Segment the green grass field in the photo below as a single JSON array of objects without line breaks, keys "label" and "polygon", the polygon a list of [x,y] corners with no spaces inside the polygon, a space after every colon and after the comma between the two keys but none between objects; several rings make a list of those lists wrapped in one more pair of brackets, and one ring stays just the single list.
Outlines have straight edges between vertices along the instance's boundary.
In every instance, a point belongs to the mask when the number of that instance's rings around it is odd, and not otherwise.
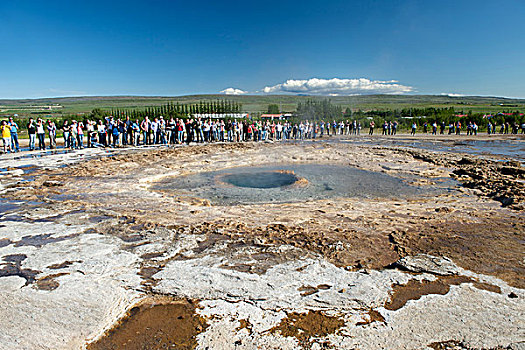
[{"label": "green grass field", "polygon": [[[274,95],[245,95],[241,96],[223,95],[191,95],[187,96],[161,97],[126,96],[96,97],[77,97],[55,98],[12,100],[0,100],[0,117],[17,113],[21,117],[53,115],[55,117],[72,114],[87,114],[97,107],[104,110],[119,109],[142,109],[146,107],[158,106],[170,102],[185,104],[222,99],[226,99],[242,103],[244,112],[251,113],[266,113],[269,104],[277,104],[281,107],[283,112],[293,112],[299,102],[304,102],[310,99],[330,99],[334,104],[341,105],[343,109],[350,108],[354,111],[361,110],[399,110],[407,108],[425,108],[429,107],[442,108],[453,107],[457,111],[480,113],[488,113],[525,111],[525,99],[512,99],[493,97],[480,97],[476,96],[456,97],[429,95],[383,95],[339,96],[328,97],[316,96]],[[47,105],[53,108],[47,109]]]}]

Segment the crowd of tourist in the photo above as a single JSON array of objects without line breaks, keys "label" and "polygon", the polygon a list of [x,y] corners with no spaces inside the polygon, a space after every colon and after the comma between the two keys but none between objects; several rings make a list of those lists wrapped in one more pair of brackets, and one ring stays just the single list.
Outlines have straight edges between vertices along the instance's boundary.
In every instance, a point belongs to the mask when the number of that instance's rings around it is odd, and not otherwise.
[{"label": "crowd of tourist", "polygon": [[[69,121],[65,120],[60,128],[51,120],[36,119],[30,118],[26,126],[29,139],[29,150],[44,150],[48,148],[53,149],[57,147],[57,131],[62,131],[64,148],[71,149],[81,149],[85,147],[112,147],[150,145],[170,145],[195,142],[199,143],[220,142],[301,140],[322,137],[326,135],[360,135],[362,127],[361,122],[354,120],[326,122],[322,121],[311,122],[307,120],[296,123],[281,120],[263,121],[242,120],[190,119],[166,118],[162,117],[140,120],[132,120],[128,117],[124,118],[115,118],[110,116],[99,120]],[[0,129],[2,136],[4,153],[20,151],[18,135],[20,129],[17,123],[11,117],[1,122]],[[445,134],[448,126],[448,134],[461,135],[463,124],[458,120],[447,125],[443,122],[424,123],[422,132],[426,134],[430,132],[434,135]],[[499,127],[499,134],[517,134],[520,128],[522,134],[525,134],[525,122],[521,125],[504,122]],[[398,121],[385,121],[382,125],[382,135],[397,135]],[[467,135],[477,135],[479,127],[473,122],[468,122],[464,127]],[[488,121],[487,129],[488,135],[497,133],[498,126]],[[375,127],[374,121],[369,122],[369,135],[373,135]],[[411,127],[411,134],[415,135],[418,127],[415,121]]]}]

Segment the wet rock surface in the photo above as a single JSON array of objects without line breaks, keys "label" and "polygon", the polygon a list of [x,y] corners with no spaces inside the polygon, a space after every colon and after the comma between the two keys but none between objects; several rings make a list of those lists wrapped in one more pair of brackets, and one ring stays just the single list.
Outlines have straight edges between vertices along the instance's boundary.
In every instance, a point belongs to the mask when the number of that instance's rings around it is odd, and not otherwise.
[{"label": "wet rock surface", "polygon": [[396,266],[409,271],[419,273],[426,272],[439,275],[454,275],[459,273],[459,269],[451,260],[446,257],[437,257],[425,254],[421,254],[414,256],[408,256],[401,259],[395,263]]},{"label": "wet rock surface", "polygon": [[[9,348],[83,348],[161,348],[173,345],[185,348],[295,349],[299,348],[384,349],[458,348],[471,349],[505,349],[524,341],[524,225],[522,205],[523,172],[518,164],[462,155],[342,143],[313,142],[309,143],[211,145],[169,149],[132,150],[52,168],[58,161],[50,159],[48,169],[32,169],[29,175],[6,175],[0,179],[6,209],[0,215],[0,317],[15,320],[1,327],[0,342]],[[421,189],[405,197],[341,196],[278,203],[266,202],[222,205],[193,193],[164,193],[153,188],[164,179],[248,167],[269,166],[321,164],[384,174],[404,184]],[[490,187],[513,199],[507,206],[482,189]]]}]

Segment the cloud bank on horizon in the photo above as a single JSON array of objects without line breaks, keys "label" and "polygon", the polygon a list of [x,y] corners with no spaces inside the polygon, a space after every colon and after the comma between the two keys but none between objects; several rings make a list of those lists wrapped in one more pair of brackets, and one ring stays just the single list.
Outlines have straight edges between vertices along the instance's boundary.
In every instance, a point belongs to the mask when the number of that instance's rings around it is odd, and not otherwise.
[{"label": "cloud bank on horizon", "polygon": [[219,92],[223,93],[221,94],[232,95],[240,95],[245,94],[248,92],[240,89],[229,87],[231,88],[227,88]]},{"label": "cloud bank on horizon", "polygon": [[392,80],[388,81],[372,80],[366,78],[350,79],[342,79],[338,78],[326,79],[313,78],[306,80],[287,80],[286,82],[272,86],[268,86],[263,89],[263,92],[268,94],[277,93],[307,94],[312,95],[343,95],[366,94],[401,94],[414,91],[412,87],[399,84],[398,81]]},{"label": "cloud bank on horizon", "polygon": [[[372,80],[365,78],[356,78],[352,79],[336,78],[327,79],[317,78],[301,80],[291,79],[279,84],[264,87],[261,92],[265,94],[293,94],[343,96],[348,95],[377,94],[401,94],[413,92],[414,88],[410,86],[400,84],[395,80],[384,81],[378,80]],[[232,95],[246,94],[247,92],[240,89],[232,88],[227,88],[220,93]]]}]

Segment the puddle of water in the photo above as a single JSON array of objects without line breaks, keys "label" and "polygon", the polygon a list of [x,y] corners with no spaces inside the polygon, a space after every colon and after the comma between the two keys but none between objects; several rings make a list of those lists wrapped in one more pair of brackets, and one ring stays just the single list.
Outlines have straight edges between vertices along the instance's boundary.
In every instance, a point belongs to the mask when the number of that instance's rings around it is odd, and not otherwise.
[{"label": "puddle of water", "polygon": [[54,243],[70,239],[79,236],[79,233],[56,237],[51,237],[51,234],[43,234],[30,236],[26,236],[22,237],[19,241],[15,243],[15,247],[26,246],[42,247],[47,244]]},{"label": "puddle of water", "polygon": [[[204,198],[214,203],[229,205],[255,203],[280,203],[341,197],[380,198],[396,197],[419,194],[426,191],[421,188],[409,185],[400,179],[382,173],[372,172],[350,167],[315,164],[291,164],[287,165],[227,169],[219,171],[200,173],[186,176],[166,178],[154,185],[152,189],[178,196],[184,196]],[[300,182],[300,186],[293,185]]]},{"label": "puddle of water", "polygon": [[491,140],[470,140],[472,139],[458,141],[448,140],[430,140],[396,139],[372,138],[370,139],[355,139],[342,140],[342,142],[347,142],[360,145],[358,144],[385,146],[408,147],[412,148],[442,152],[463,153],[481,156],[494,156],[508,158],[525,162],[525,142],[519,139]]},{"label": "puddle of water", "polygon": [[7,246],[13,243],[11,240],[5,238],[1,238],[0,241],[0,248]]},{"label": "puddle of water", "polygon": [[64,154],[66,154],[74,152],[74,151],[66,149],[67,150],[61,149],[63,150],[58,150],[42,151],[38,153],[34,153],[22,154],[14,157],[12,158],[16,160],[25,159],[36,158],[40,158],[51,155]]},{"label": "puddle of water", "polygon": [[16,263],[20,263],[26,259],[27,257],[27,255],[23,254],[13,254],[11,255],[7,255],[2,258],[4,261],[9,262]]},{"label": "puddle of water", "polygon": [[185,301],[181,301],[165,304],[146,303],[131,308],[121,320],[101,338],[87,346],[88,350],[124,349],[128,350],[155,349],[194,349],[197,345],[196,336],[207,327],[206,321],[195,313],[196,304]]},{"label": "puddle of water", "polygon": [[20,206],[21,205],[17,202],[15,202],[0,198],[0,216],[2,216],[9,212],[10,212],[19,208]]},{"label": "puddle of water", "polygon": [[15,254],[11,255],[7,255],[2,258],[6,263],[1,264],[0,273],[0,278],[3,277],[17,276],[26,279],[26,286],[35,282],[35,276],[42,272],[40,271],[29,269],[23,269],[21,266],[22,261],[23,261],[28,257],[24,254]]}]

